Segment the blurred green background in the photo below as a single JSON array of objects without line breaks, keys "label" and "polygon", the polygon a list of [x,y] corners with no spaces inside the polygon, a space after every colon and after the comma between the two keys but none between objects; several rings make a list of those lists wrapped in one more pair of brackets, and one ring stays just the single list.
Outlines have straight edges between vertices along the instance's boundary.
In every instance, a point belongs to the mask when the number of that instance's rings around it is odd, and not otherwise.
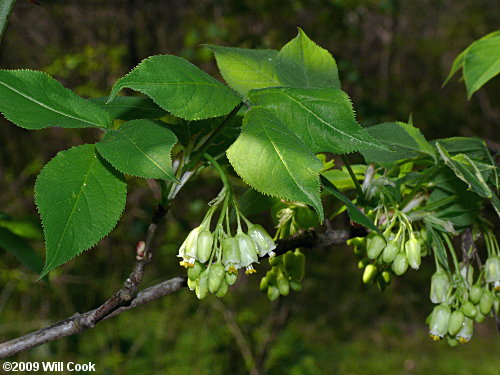
[{"label": "blurred green background", "polygon": [[[332,52],[339,66],[343,89],[351,96],[361,124],[368,125],[390,120],[407,120],[412,113],[414,123],[429,139],[456,135],[484,137],[493,145],[500,143],[500,79],[493,80],[467,102],[464,85],[456,78],[442,90],[441,86],[455,57],[467,44],[500,26],[500,1],[490,0],[431,1],[373,0],[301,0],[275,1],[253,0],[164,0],[40,0],[41,6],[18,0],[0,50],[0,68],[42,69],[84,97],[107,96],[114,81],[144,58],[154,54],[175,54],[186,58],[219,78],[213,58],[200,44],[207,43],[253,48],[279,48],[295,35],[298,25],[315,41]],[[500,341],[492,318],[477,326],[472,342],[452,349],[444,342],[433,343],[428,337],[424,321],[432,307],[428,297],[431,268],[427,258],[419,272],[411,272],[396,281],[384,292],[361,283],[356,259],[347,247],[307,251],[307,272],[303,291],[271,304],[258,290],[259,276],[265,273],[267,262],[261,263],[257,276],[243,277],[222,301],[212,297],[200,302],[186,289],[105,322],[84,334],[47,344],[12,358],[21,361],[94,361],[99,374],[248,374],[252,360],[257,365],[251,374],[498,374]],[[49,282],[35,282],[36,276],[11,255],[0,249],[0,342],[97,306],[119,287],[132,268],[136,241],[141,240],[160,191],[153,181],[130,179],[127,208],[117,228],[94,248],[52,273]],[[94,142],[99,135],[93,130],[48,129],[36,132],[17,128],[2,118],[0,122],[0,211],[16,218],[35,218],[33,187],[37,173],[58,151],[85,142]],[[203,217],[207,203],[220,189],[220,180],[207,171],[188,184],[174,204],[159,235],[154,263],[148,267],[144,287],[184,273],[175,256],[182,239]],[[270,214],[252,217],[273,231]],[[34,239],[30,244],[43,256],[43,243]]]}]

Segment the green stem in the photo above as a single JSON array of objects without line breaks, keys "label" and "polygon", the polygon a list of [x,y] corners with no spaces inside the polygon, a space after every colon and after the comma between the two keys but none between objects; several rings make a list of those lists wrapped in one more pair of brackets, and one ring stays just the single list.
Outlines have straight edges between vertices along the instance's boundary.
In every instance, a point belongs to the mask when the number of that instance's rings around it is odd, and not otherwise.
[{"label": "green stem", "polygon": [[5,31],[8,20],[12,12],[16,0],[2,0],[0,3],[0,43],[1,41]]},{"label": "green stem", "polygon": [[231,193],[231,186],[229,183],[227,176],[224,171],[220,165],[212,156],[207,153],[206,153],[202,156],[206,159],[214,166],[221,178],[221,179],[229,194]]},{"label": "green stem", "polygon": [[355,174],[347,157],[343,155],[340,155],[341,158],[349,173],[351,178],[353,181],[358,194],[360,198],[360,200],[364,200],[364,194],[361,186]]}]

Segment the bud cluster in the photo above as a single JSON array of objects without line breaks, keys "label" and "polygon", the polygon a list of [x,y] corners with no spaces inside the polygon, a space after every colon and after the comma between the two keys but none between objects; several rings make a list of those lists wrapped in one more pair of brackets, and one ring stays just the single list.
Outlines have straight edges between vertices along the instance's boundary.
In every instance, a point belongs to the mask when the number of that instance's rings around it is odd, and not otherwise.
[{"label": "bud cluster", "polygon": [[361,259],[358,263],[358,268],[363,269],[363,283],[376,283],[382,291],[391,282],[393,275],[401,276],[410,268],[418,270],[420,266],[422,257],[427,255],[428,251],[426,243],[426,233],[425,228],[418,230],[414,229],[403,212],[396,212],[389,221],[386,217],[379,222],[383,231],[383,237],[375,232],[370,232],[367,237],[361,237],[353,238],[347,241],[348,244],[353,245],[355,255]]},{"label": "bud cluster", "polygon": [[272,267],[261,280],[260,286],[260,290],[267,293],[269,300],[274,301],[281,295],[287,296],[291,288],[294,291],[299,291],[302,289],[301,280],[303,279],[305,272],[305,255],[301,253],[299,249],[294,250],[296,251],[289,251],[283,255],[273,257],[269,258],[269,262]]}]

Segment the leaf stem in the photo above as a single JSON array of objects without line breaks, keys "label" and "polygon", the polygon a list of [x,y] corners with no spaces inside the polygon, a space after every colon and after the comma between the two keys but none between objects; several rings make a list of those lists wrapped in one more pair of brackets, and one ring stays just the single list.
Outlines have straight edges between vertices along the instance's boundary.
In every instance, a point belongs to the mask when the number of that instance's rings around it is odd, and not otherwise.
[{"label": "leaf stem", "polygon": [[364,194],[360,184],[356,177],[356,176],[347,157],[343,155],[340,155],[341,158],[350,175],[350,176],[354,183],[356,189],[361,201],[364,200]]}]

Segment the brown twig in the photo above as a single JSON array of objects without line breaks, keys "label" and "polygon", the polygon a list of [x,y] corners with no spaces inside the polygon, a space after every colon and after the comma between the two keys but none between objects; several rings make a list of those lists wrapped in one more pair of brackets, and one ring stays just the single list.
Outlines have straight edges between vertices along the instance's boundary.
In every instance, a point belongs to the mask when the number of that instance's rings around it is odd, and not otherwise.
[{"label": "brown twig", "polygon": [[[147,234],[144,258],[137,261],[134,269],[125,282],[123,287],[102,305],[96,309],[82,314],[76,314],[69,318],[56,323],[50,326],[9,341],[0,344],[0,358],[5,358],[46,343],[51,342],[72,335],[81,333],[86,330],[92,328],[99,322],[115,316],[136,307],[182,289],[186,286],[186,278],[179,277],[168,280],[137,293],[138,286],[142,280],[145,266],[151,261],[151,244],[159,222],[167,214],[167,208],[160,205],[154,215]],[[289,238],[278,241],[275,253],[279,255],[298,247],[305,248],[316,248],[343,245],[349,238],[366,235],[366,230],[354,227],[349,229],[328,229],[323,233],[318,233],[315,229],[311,229],[299,232]]]}]

